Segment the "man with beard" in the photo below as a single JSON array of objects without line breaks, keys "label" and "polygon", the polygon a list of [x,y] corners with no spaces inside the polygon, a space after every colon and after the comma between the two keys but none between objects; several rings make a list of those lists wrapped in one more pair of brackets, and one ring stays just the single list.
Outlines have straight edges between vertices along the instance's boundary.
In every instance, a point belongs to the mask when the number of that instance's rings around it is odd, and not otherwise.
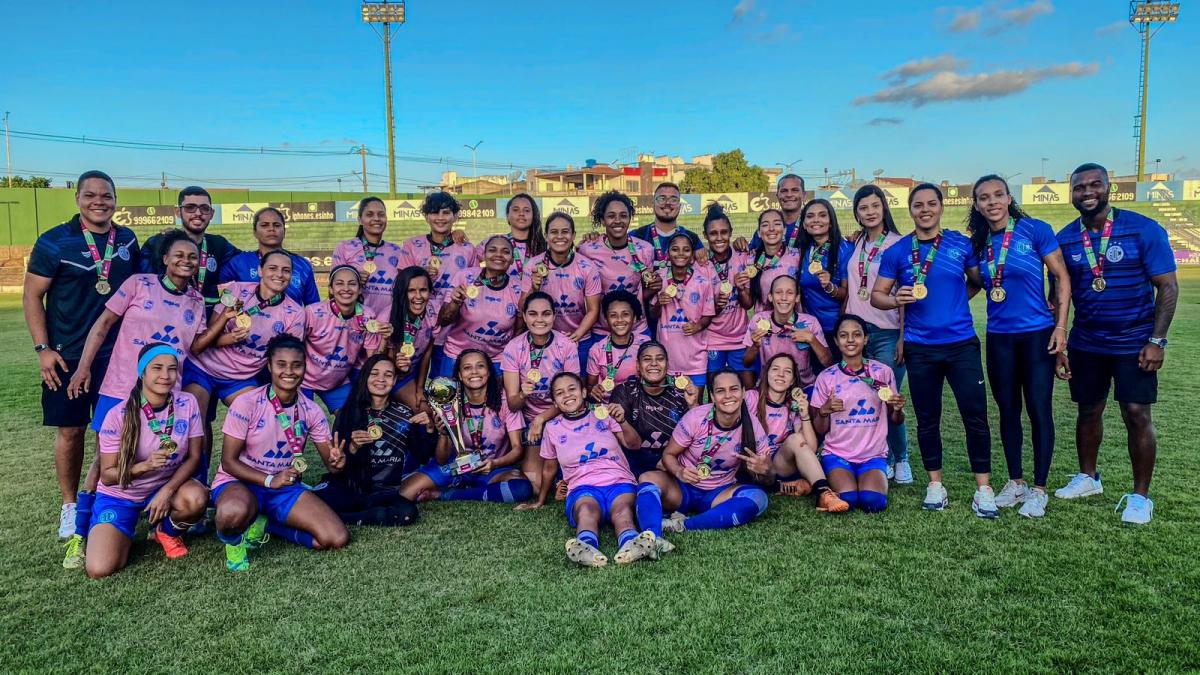
[{"label": "man with beard", "polygon": [[665,182],[659,184],[654,191],[653,204],[654,222],[631,231],[630,236],[649,242],[654,248],[655,268],[665,268],[669,266],[667,258],[668,241],[678,232],[686,234],[696,254],[698,262],[702,263],[707,260],[707,252],[702,253],[704,246],[698,235],[676,223],[681,211],[681,195],[679,187],[675,183]]},{"label": "man with beard", "polygon": [[[216,304],[219,272],[240,251],[222,236],[206,233],[214,214],[211,196],[203,187],[189,185],[178,193],[176,215],[182,223],[182,228],[200,249],[199,267],[196,277],[197,284],[208,306]],[[158,234],[149,238],[142,247],[141,273],[163,274],[162,252],[158,251],[163,234]]]},{"label": "man with beard", "polygon": [[1079,473],[1054,495],[1068,500],[1103,493],[1097,462],[1103,431],[1103,416],[1110,386],[1115,381],[1115,394],[1127,432],[1134,488],[1117,503],[1126,505],[1121,518],[1124,523],[1145,524],[1152,520],[1153,503],[1147,496],[1156,458],[1156,435],[1151,416],[1151,405],[1157,401],[1157,372],[1163,365],[1168,330],[1175,310],[1178,292],[1174,254],[1163,226],[1133,211],[1118,210],[1109,206],[1109,178],[1106,168],[1089,162],[1078,167],[1071,175],[1071,199],[1081,216],[1057,233],[1071,281],[1075,320],[1068,342],[1068,354],[1059,353],[1056,372],[1059,378],[1069,380],[1072,399],[1078,406],[1076,433]]},{"label": "man with beard", "polygon": [[[805,202],[806,187],[803,178],[794,174],[786,174],[777,181],[777,198],[780,204],[780,208],[784,216],[785,234],[784,240],[787,246],[792,247],[796,245],[796,233],[802,209]],[[749,244],[749,249],[753,249],[759,245],[759,238],[756,231]]]}]

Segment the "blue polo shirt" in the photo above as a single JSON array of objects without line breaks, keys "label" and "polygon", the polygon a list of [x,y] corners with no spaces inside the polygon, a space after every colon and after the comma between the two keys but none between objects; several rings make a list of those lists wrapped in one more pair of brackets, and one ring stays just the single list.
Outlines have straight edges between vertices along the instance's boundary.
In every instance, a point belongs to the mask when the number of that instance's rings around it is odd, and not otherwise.
[{"label": "blue polo shirt", "polygon": [[[1104,354],[1138,354],[1152,335],[1155,304],[1155,289],[1149,278],[1176,271],[1175,257],[1165,229],[1154,220],[1132,211],[1117,209],[1103,271],[1107,285],[1104,291],[1098,293],[1091,288],[1093,276],[1083,248],[1079,219],[1074,220],[1057,234],[1071,282],[1074,307],[1074,321],[1068,344],[1069,348]],[[1099,256],[1100,233],[1088,232],[1094,251]]]},{"label": "blue polo shirt", "polygon": [[[1054,318],[1048,302],[1045,287],[1044,257],[1059,249],[1059,244],[1050,225],[1040,220],[1024,218],[1015,225],[1003,272],[1002,283],[1007,299],[999,303],[991,301],[992,280],[985,250],[978,259],[980,273],[984,281],[984,292],[987,297],[987,331],[991,333],[1010,334],[1043,330],[1054,325]],[[994,261],[998,263],[1004,237],[1002,232],[993,232],[991,249]]]},{"label": "blue polo shirt", "polygon": [[668,236],[659,235],[657,245],[654,240],[653,229],[654,224],[650,223],[632,230],[629,236],[641,239],[656,247],[656,259],[658,249],[665,254],[668,250],[670,240],[678,234],[685,234],[691,243],[694,253],[704,248],[703,242],[699,236],[681,225],[677,224],[675,230]]},{"label": "blue polo shirt", "polygon": [[[936,345],[957,343],[976,337],[969,307],[965,274],[967,269],[978,265],[970,240],[960,232],[942,229],[943,239],[925,282],[929,292],[926,298],[904,306],[904,340],[915,344]],[[895,280],[901,286],[912,286],[915,282],[911,261],[912,233],[902,238],[882,254],[879,277]],[[926,260],[933,245],[933,239],[919,244],[920,261]]]},{"label": "blue polo shirt", "polygon": [[[800,285],[803,296],[803,307],[805,312],[816,316],[823,330],[828,334],[832,334],[837,320],[842,311],[842,302],[833,298],[823,290],[818,276],[807,271],[814,251],[811,247],[800,252],[800,263],[799,267]],[[854,245],[842,238],[838,250],[838,269],[829,269],[831,276],[831,282],[835,287],[848,278],[848,263],[854,252]],[[822,260],[824,268],[829,268],[829,252]]]},{"label": "blue polo shirt", "polygon": [[[314,278],[314,270],[306,258],[286,250],[291,259],[293,270],[290,284],[284,295],[303,305],[320,302],[320,294]],[[238,253],[220,268],[219,282],[224,283],[232,281],[257,283],[260,279],[259,274],[260,261],[258,250]]]}]

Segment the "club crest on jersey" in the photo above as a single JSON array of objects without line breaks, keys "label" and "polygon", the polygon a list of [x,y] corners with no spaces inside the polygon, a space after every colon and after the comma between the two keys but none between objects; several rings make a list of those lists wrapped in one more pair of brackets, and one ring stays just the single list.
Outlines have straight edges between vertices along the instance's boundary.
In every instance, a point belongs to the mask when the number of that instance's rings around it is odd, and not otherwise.
[{"label": "club crest on jersey", "polygon": [[1111,245],[1106,254],[1106,257],[1109,262],[1116,263],[1122,261],[1125,257],[1125,253],[1123,249],[1120,245]]}]

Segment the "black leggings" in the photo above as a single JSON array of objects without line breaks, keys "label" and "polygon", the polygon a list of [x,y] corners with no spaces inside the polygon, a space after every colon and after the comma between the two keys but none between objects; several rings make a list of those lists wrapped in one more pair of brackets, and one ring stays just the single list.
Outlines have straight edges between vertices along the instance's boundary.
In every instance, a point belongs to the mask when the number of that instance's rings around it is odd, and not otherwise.
[{"label": "black leggings", "polygon": [[400,495],[397,488],[380,489],[365,493],[360,493],[341,482],[330,481],[321,484],[313,488],[312,493],[322,499],[345,523],[355,525],[379,525],[386,526],[409,525],[415,522],[418,516],[417,506]]},{"label": "black leggings", "polygon": [[924,345],[905,342],[904,355],[909,377],[909,386],[917,422],[918,443],[925,471],[938,471],[942,469],[943,447],[940,429],[943,383],[948,380],[956,401],[965,428],[967,451],[972,473],[990,473],[991,441],[987,415],[987,405],[979,342],[976,337],[962,342],[943,345]]},{"label": "black leggings", "polygon": [[986,347],[987,371],[993,397],[999,409],[1000,433],[1010,479],[1023,479],[1023,449],[1022,404],[1023,400],[1030,421],[1034,461],[1034,485],[1044,487],[1047,481],[1055,442],[1055,433],[1052,411],[1055,357],[1047,351],[1053,328],[1047,328],[1042,330],[1010,334],[988,333]]}]

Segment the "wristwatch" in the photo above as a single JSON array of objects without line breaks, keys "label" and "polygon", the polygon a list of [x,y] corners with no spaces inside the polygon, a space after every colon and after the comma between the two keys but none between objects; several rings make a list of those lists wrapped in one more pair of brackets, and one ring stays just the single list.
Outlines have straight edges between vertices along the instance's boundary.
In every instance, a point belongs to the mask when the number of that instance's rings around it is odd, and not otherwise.
[{"label": "wristwatch", "polygon": [[46,343],[34,344],[34,351],[38,353],[45,351],[50,349],[50,345]]},{"label": "wristwatch", "polygon": [[1168,345],[1168,341],[1166,337],[1163,338],[1149,337],[1148,342],[1155,345],[1162,349],[1166,349]]}]

